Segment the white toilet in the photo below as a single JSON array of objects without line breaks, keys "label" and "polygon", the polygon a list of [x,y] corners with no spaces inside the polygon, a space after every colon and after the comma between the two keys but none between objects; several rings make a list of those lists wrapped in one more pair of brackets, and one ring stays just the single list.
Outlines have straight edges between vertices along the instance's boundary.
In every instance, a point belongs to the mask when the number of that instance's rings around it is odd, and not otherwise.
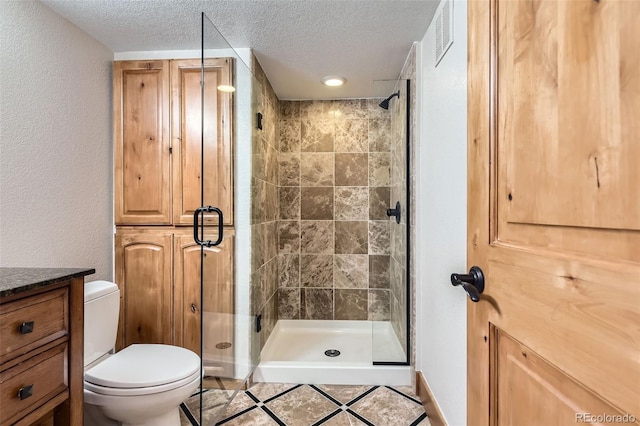
[{"label": "white toilet", "polygon": [[118,322],[120,301],[120,293],[116,284],[104,280],[85,283],[84,366],[84,384],[85,426],[121,425],[152,426],[180,426],[179,405],[196,390],[200,382],[200,358],[190,350],[174,346],[155,344],[134,344],[114,354]]}]

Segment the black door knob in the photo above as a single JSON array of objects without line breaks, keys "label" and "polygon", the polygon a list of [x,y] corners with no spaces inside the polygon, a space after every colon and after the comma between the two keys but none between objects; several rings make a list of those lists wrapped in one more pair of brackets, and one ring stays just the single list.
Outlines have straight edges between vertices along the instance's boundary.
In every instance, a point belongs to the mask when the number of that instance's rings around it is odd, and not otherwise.
[{"label": "black door knob", "polygon": [[480,296],[484,289],[484,275],[481,269],[476,266],[472,266],[468,274],[457,274],[455,273],[451,274],[451,282],[453,286],[462,286],[470,298],[474,302],[479,302]]}]

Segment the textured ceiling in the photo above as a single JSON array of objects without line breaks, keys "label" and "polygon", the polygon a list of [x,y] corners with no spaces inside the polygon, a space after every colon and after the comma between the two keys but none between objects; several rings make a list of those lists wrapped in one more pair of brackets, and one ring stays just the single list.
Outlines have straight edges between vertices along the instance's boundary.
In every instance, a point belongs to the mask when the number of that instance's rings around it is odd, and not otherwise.
[{"label": "textured ceiling", "polygon": [[[396,80],[413,42],[422,39],[440,0],[214,0],[210,1],[168,0],[40,0],[45,4],[78,26],[115,52],[200,49],[200,14],[204,11],[233,48],[252,47],[280,99],[317,99],[366,97],[379,96],[374,90],[374,80]],[[320,83],[321,78],[328,75],[339,75],[347,78],[347,84],[339,88],[327,88]]]}]

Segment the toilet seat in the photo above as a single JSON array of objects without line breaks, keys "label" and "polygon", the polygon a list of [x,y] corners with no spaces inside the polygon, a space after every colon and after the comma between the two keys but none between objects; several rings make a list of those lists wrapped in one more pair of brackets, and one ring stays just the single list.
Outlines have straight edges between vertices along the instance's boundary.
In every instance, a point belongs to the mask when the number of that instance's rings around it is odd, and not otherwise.
[{"label": "toilet seat", "polygon": [[145,395],[168,391],[188,384],[200,379],[200,358],[190,350],[175,346],[156,344],[138,344],[132,345],[113,355],[85,372],[84,377],[84,385],[85,389],[99,394],[121,396]]}]

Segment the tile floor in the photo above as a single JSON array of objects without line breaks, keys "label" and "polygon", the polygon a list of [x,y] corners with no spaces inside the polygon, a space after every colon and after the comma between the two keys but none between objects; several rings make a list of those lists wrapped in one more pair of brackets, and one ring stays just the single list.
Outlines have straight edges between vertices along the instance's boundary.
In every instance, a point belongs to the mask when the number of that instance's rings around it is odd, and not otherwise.
[{"label": "tile floor", "polygon": [[[248,390],[239,392],[233,399],[227,408],[222,419],[215,426],[254,426],[270,425],[293,426],[340,426],[363,425],[388,426],[431,426],[418,398],[409,387],[319,385],[257,383]],[[203,396],[204,406],[210,408],[211,415],[218,411],[214,407],[218,407],[226,401],[228,394],[220,394],[222,390],[206,392]],[[197,419],[197,398],[192,398],[196,404],[187,403]],[[191,424],[186,416],[182,414],[183,426]],[[205,425],[211,424],[211,418],[202,420]]]}]

